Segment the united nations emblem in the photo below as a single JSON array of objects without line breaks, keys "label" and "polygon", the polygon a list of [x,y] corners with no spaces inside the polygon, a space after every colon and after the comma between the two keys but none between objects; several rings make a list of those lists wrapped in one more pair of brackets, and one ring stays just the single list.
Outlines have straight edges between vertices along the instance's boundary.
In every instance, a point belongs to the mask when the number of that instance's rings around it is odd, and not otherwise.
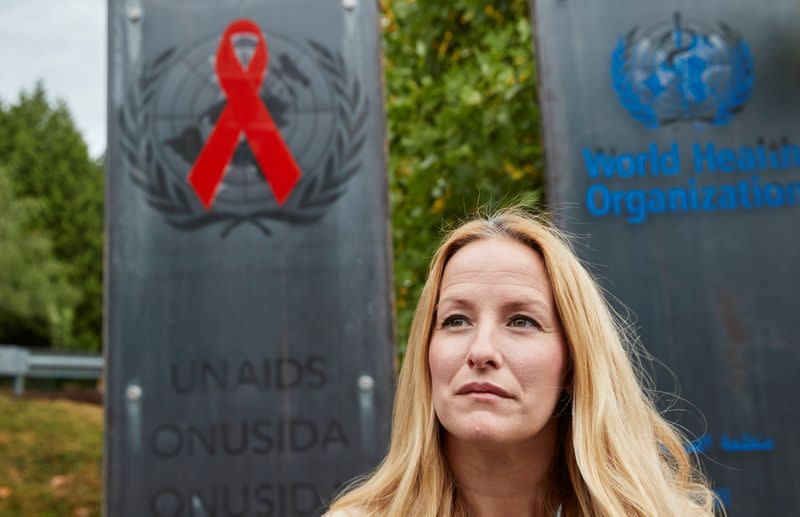
[{"label": "united nations emblem", "polygon": [[729,123],[733,115],[741,110],[749,99],[753,88],[753,62],[748,45],[740,35],[722,22],[716,29],[684,24],[677,12],[671,24],[664,24],[642,31],[635,28],[619,40],[612,54],[610,69],[613,87],[622,105],[633,118],[650,128],[688,121],[722,125]]},{"label": "united nations emblem", "polygon": [[271,222],[308,223],[321,219],[327,208],[344,193],[348,180],[360,169],[359,152],[364,143],[368,106],[357,77],[352,74],[341,55],[312,40],[299,42],[278,34],[263,35],[254,23],[244,19],[231,24],[222,36],[216,33],[186,48],[170,47],[142,66],[139,79],[127,90],[124,106],[118,111],[123,156],[134,184],[140,187],[150,206],[162,213],[168,225],[190,231],[217,224],[223,237],[242,224],[252,224],[268,236]]}]

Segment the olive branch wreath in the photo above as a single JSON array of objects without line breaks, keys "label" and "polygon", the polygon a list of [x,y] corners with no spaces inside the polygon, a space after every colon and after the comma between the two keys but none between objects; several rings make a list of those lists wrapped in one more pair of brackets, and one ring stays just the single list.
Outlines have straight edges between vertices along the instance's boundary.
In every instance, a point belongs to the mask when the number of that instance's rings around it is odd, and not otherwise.
[{"label": "olive branch wreath", "polygon": [[169,69],[176,57],[176,46],[166,49],[143,67],[139,79],[133,83],[126,93],[126,101],[118,112],[122,156],[128,167],[132,181],[144,191],[148,204],[163,214],[168,224],[182,230],[192,231],[216,224],[222,224],[220,237],[226,237],[239,225],[250,223],[266,235],[272,234],[266,223],[274,219],[292,224],[316,222],[325,214],[327,208],[345,192],[347,182],[354,176],[361,166],[360,151],[366,140],[366,126],[369,103],[362,93],[361,84],[357,77],[351,77],[341,53],[333,53],[317,42],[309,40],[308,44],[318,64],[328,77],[336,95],[336,108],[337,130],[334,143],[319,172],[306,171],[290,196],[283,206],[240,211],[217,209],[205,210],[188,184],[169,176],[156,154],[152,137],[149,131],[155,94],[164,72]]}]

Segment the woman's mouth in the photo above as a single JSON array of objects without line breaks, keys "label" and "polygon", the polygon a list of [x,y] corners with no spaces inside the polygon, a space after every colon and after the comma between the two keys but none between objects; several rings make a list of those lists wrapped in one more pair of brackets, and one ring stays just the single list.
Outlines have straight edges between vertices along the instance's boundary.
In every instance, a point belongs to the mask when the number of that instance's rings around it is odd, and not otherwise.
[{"label": "woman's mouth", "polygon": [[510,393],[498,386],[490,383],[480,382],[470,382],[460,387],[456,393],[456,395],[469,395],[478,398],[486,399],[493,398],[513,398]]}]

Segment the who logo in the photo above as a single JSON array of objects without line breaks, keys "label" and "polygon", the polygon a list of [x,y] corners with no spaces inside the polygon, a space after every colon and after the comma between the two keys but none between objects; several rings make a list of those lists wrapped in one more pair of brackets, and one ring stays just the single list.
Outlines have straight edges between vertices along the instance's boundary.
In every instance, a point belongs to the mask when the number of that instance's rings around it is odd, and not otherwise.
[{"label": "who logo", "polygon": [[646,30],[635,28],[619,39],[612,53],[610,68],[612,85],[621,104],[633,118],[649,128],[657,128],[680,122],[698,122],[718,126],[728,124],[736,113],[742,110],[751,97],[754,79],[754,65],[748,44],[738,33],[722,22],[715,28],[685,23],[679,13],[675,13],[672,22],[658,25]]}]

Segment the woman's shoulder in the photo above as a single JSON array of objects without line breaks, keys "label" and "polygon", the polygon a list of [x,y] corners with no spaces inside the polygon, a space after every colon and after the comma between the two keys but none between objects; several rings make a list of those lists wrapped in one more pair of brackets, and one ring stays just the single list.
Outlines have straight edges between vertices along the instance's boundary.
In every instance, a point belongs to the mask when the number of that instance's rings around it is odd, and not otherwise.
[{"label": "woman's shoulder", "polygon": [[323,517],[369,517],[366,512],[357,508],[349,508],[344,510],[338,510],[334,512],[330,512],[323,515]]}]

